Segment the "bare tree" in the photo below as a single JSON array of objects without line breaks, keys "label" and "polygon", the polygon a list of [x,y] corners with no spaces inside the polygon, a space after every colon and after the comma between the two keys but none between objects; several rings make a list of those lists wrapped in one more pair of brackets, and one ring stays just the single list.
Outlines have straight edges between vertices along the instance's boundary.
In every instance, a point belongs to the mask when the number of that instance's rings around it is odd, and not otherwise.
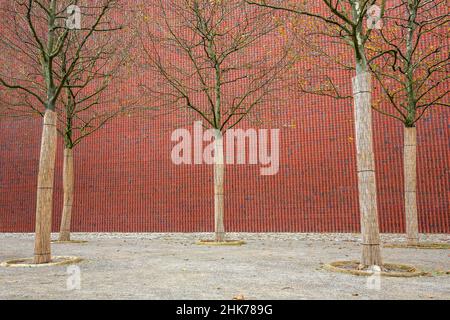
[{"label": "bare tree", "polygon": [[402,122],[404,126],[404,195],[406,219],[406,231],[408,243],[413,245],[418,243],[419,239],[416,196],[417,192],[416,187],[417,176],[416,167],[417,141],[416,124],[430,108],[435,107],[449,106],[449,75],[450,71],[449,54],[449,21],[448,2],[444,0],[431,1],[427,0],[399,0],[394,5],[387,7],[385,16],[386,26],[381,29],[380,33],[375,34],[370,44],[371,54],[374,58],[370,65],[371,69],[382,89],[385,98],[380,101],[374,101],[374,108],[381,113]]},{"label": "bare tree", "polygon": [[[325,38],[332,43],[338,42],[350,48],[354,58],[353,68],[356,72],[356,76],[353,80],[353,95],[355,107],[355,120],[359,200],[361,218],[362,248],[361,266],[365,267],[375,265],[382,266],[380,244],[375,173],[375,166],[373,148],[372,119],[371,109],[372,87],[369,60],[366,49],[366,44],[372,32],[379,20],[374,20],[374,25],[366,26],[366,18],[370,10],[374,9],[373,5],[378,3],[379,17],[383,16],[386,0],[326,0],[306,2],[270,0],[247,0],[246,2],[252,5],[287,12],[313,21],[321,26],[314,33]],[[338,91],[331,78],[327,80],[327,90],[323,90],[321,94],[335,96]]]},{"label": "bare tree", "polygon": [[214,144],[215,158],[214,166],[215,238],[217,242],[224,241],[224,172],[225,168],[223,144],[223,135],[227,130],[236,126],[256,109],[264,106],[277,86],[278,81],[288,64],[285,52],[272,52],[268,50],[255,50],[262,44],[275,39],[275,22],[270,12],[245,5],[244,1],[237,0],[221,1],[199,0],[160,0],[141,15],[143,25],[139,28],[145,60],[155,76],[154,83],[141,85],[144,91],[157,105],[158,109],[192,110],[210,128],[215,130]]},{"label": "bare tree", "polygon": [[[114,29],[110,28],[108,33],[103,33],[94,39],[90,45],[85,47],[80,53],[80,57],[71,75],[66,78],[65,92],[61,97],[62,110],[58,112],[60,125],[58,131],[64,140],[64,156],[63,175],[64,201],[61,219],[59,241],[70,241],[71,220],[74,195],[74,156],[73,149],[86,138],[103,127],[104,124],[132,105],[132,99],[123,92],[119,98],[111,91],[119,90],[127,79],[124,75],[124,67],[128,65],[130,61],[129,51],[131,38],[126,36],[121,31],[121,26]],[[60,72],[55,76],[59,79],[67,72],[77,48],[79,34],[75,33],[70,35],[73,39],[69,39],[67,45],[61,53]]]},{"label": "bare tree", "polygon": [[[0,72],[0,85],[12,91],[11,100],[17,106],[30,106],[37,111],[44,114],[43,128],[38,180],[36,214],[36,229],[34,259],[34,263],[39,264],[51,262],[51,248],[50,244],[53,195],[54,169],[56,151],[57,129],[57,109],[67,85],[83,57],[82,52],[90,43],[97,34],[102,34],[116,28],[109,17],[112,11],[117,5],[119,1],[111,0],[79,1],[33,0],[17,0],[9,3],[2,3],[2,12],[5,19],[1,33],[0,47],[3,55],[8,56],[10,63],[6,64]],[[71,40],[75,40],[70,58],[67,62],[65,72],[61,68],[61,54]],[[75,38],[74,33],[78,34]]]}]

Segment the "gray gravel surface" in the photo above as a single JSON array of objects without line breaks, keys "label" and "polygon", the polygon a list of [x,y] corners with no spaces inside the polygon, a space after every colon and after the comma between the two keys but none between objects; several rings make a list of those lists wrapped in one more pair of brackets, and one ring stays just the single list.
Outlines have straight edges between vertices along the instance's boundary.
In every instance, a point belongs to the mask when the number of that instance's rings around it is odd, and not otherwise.
[{"label": "gray gravel surface", "polygon": [[[230,234],[229,238],[246,240],[247,244],[240,247],[212,247],[195,245],[196,240],[212,238],[212,234],[163,234],[149,233],[141,234],[75,233],[71,238],[79,240],[88,240],[87,244],[56,244],[51,247],[54,255],[79,256],[86,260],[78,264],[81,277],[81,289],[69,290],[72,269],[68,270],[66,266],[33,268],[0,268],[0,299],[230,299],[239,294],[249,299],[450,299],[450,276],[442,272],[450,270],[450,250],[398,249],[382,249],[385,262],[412,264],[431,275],[415,278],[392,278],[382,277],[378,286],[368,278],[330,272],[322,269],[320,264],[340,260],[358,260],[360,252],[360,236],[355,234]],[[0,234],[0,261],[33,256],[33,234]],[[421,240],[434,242],[438,241],[450,243],[450,235],[423,235]],[[404,235],[382,235],[383,243],[404,242]]]}]

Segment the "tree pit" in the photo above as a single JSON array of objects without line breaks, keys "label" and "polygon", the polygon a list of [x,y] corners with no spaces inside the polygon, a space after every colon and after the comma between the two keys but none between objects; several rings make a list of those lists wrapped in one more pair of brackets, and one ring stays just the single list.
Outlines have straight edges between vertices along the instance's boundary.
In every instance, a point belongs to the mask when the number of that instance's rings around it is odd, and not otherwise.
[{"label": "tree pit", "polygon": [[386,244],[382,246],[385,248],[394,248],[415,249],[435,249],[446,250],[450,250],[450,243],[419,243],[415,244],[401,243],[395,243],[393,244]]},{"label": "tree pit", "polygon": [[246,244],[246,242],[241,240],[227,240],[223,241],[207,240],[201,240],[197,242],[197,245],[212,246],[241,246],[245,244]]},{"label": "tree pit", "polygon": [[0,267],[28,268],[50,267],[55,266],[59,266],[70,265],[78,263],[84,260],[80,258],[72,256],[54,256],[50,263],[37,264],[33,263],[34,258],[28,258],[16,259],[7,261],[0,263]]},{"label": "tree pit", "polygon": [[70,240],[66,241],[58,240],[52,240],[51,243],[54,244],[84,244],[89,242],[85,240]]},{"label": "tree pit", "polygon": [[427,275],[427,273],[419,270],[414,267],[409,265],[397,264],[386,263],[381,266],[378,272],[372,269],[366,268],[361,267],[359,261],[338,261],[327,264],[323,264],[323,269],[334,272],[350,274],[358,276],[372,276],[376,274],[387,277],[415,277]]}]

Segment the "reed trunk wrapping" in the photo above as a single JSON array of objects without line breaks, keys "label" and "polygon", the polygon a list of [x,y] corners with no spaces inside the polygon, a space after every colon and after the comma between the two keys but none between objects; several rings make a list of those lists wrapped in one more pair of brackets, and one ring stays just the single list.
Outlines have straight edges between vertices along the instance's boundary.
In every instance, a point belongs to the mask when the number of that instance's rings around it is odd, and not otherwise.
[{"label": "reed trunk wrapping", "polygon": [[70,241],[71,221],[73,204],[74,186],[73,154],[73,149],[69,148],[64,148],[63,180],[64,199],[61,222],[59,240],[62,241]]},{"label": "reed trunk wrapping", "polygon": [[417,138],[415,127],[404,127],[404,179],[405,201],[406,227],[407,239],[408,243],[414,245],[419,242],[418,219],[416,196],[417,179],[416,162]]},{"label": "reed trunk wrapping", "polygon": [[214,144],[215,142],[214,183],[215,212],[215,239],[218,243],[224,241],[225,232],[224,227],[224,168],[224,162],[223,136],[221,132],[217,130],[215,139]]},{"label": "reed trunk wrapping", "polygon": [[356,138],[357,160],[357,167],[359,198],[361,221],[362,244],[363,246],[361,264],[365,266],[382,265],[377,207],[375,168],[373,145],[372,122],[371,97],[371,77],[370,73],[364,72],[353,78],[353,90],[355,106],[355,120]]}]

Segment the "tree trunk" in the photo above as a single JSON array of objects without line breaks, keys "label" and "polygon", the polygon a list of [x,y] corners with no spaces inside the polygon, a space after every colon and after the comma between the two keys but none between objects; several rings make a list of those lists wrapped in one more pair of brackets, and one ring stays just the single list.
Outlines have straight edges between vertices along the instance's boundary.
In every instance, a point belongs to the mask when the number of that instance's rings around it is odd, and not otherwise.
[{"label": "tree trunk", "polygon": [[62,213],[61,223],[60,230],[59,241],[70,241],[71,219],[73,203],[74,182],[73,159],[73,149],[66,147],[64,151],[63,179],[64,197],[64,203]]},{"label": "tree trunk", "polygon": [[225,167],[224,162],[223,137],[222,133],[217,129],[214,144],[215,144],[214,183],[215,212],[215,239],[218,243],[224,241],[225,232],[224,227],[224,171]]},{"label": "tree trunk", "polygon": [[51,261],[51,235],[52,215],[53,193],[55,157],[56,157],[57,130],[56,126],[57,116],[56,112],[50,110],[46,110],[44,119],[41,146],[38,179],[37,195],[36,216],[34,263],[37,264],[47,263]]},{"label": "tree trunk", "polygon": [[358,72],[357,75],[353,80],[353,90],[355,105],[355,119],[356,137],[357,159],[357,166],[359,197],[359,202],[361,218],[362,245],[363,245],[361,264],[365,266],[382,265],[377,208],[376,184],[375,175],[375,165],[373,149],[371,101],[371,75],[367,72]]},{"label": "tree trunk", "polygon": [[404,127],[404,180],[404,189],[406,221],[406,231],[408,244],[417,244],[419,241],[418,222],[418,218],[416,196],[417,174],[416,173],[416,148],[417,144],[416,127]]}]

